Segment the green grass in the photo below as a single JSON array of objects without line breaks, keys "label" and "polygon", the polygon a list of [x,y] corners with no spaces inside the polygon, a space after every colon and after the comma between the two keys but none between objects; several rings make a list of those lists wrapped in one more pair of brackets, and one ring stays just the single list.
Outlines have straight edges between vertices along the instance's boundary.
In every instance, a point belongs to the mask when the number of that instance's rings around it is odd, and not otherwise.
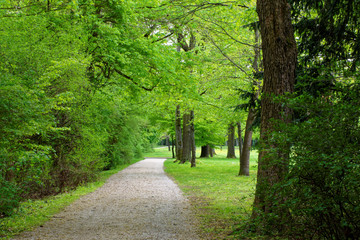
[{"label": "green grass", "polygon": [[154,148],[152,152],[146,153],[145,152],[144,157],[151,158],[171,158],[172,156],[172,151],[168,151],[168,147],[165,147],[162,146]]},{"label": "green grass", "polygon": [[110,176],[138,161],[143,159],[133,159],[129,164],[122,165],[112,170],[101,172],[98,181],[86,184],[86,185],[78,187],[76,190],[39,200],[31,200],[21,203],[20,207],[16,210],[12,216],[0,219],[0,239],[8,239],[24,231],[28,231],[43,224],[55,214],[59,212],[64,208],[82,196],[92,192],[103,185]]},{"label": "green grass", "polygon": [[226,148],[216,150],[217,155],[213,158],[201,159],[197,159],[197,168],[191,168],[189,163],[182,165],[175,163],[170,159],[165,162],[165,171],[176,180],[180,187],[190,199],[200,219],[202,229],[205,235],[211,239],[229,239],[238,238],[236,231],[239,225],[243,222],[248,219],[251,213],[251,205],[253,200],[255,185],[257,163],[257,152],[253,151],[251,154],[250,173],[250,177],[238,176],[239,166],[239,159],[226,159]]}]

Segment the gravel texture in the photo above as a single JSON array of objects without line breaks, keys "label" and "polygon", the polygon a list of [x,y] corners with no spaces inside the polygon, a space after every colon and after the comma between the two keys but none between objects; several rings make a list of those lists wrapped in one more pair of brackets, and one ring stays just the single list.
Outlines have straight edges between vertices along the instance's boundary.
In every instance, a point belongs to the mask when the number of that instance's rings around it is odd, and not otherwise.
[{"label": "gravel texture", "polygon": [[197,232],[197,222],[191,210],[190,204],[176,184],[164,174],[163,167],[164,159],[147,158],[125,169],[114,175],[98,190],[81,198],[66,208],[41,227],[37,228],[32,232],[26,232],[14,239],[60,239],[64,240],[71,239],[118,239],[122,240],[129,239],[133,240],[140,239],[181,239],[192,240],[199,239]]}]

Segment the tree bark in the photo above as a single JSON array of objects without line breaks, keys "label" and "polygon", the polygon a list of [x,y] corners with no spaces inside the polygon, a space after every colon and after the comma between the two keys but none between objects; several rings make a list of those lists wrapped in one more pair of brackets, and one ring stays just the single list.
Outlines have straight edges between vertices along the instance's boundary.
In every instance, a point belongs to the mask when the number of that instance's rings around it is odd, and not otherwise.
[{"label": "tree bark", "polygon": [[295,38],[291,22],[290,7],[286,0],[257,0],[257,10],[259,18],[262,41],[262,45],[264,69],[264,74],[263,93],[261,101],[261,120],[260,139],[262,148],[259,153],[258,170],[256,190],[252,218],[259,217],[263,225],[267,224],[263,213],[267,214],[271,212],[273,216],[277,216],[277,225],[272,228],[280,232],[285,225],[283,220],[287,212],[279,206],[283,199],[272,199],[267,197],[275,194],[270,191],[274,185],[282,181],[288,170],[288,156],[277,149],[277,145],[271,142],[271,134],[275,129],[273,120],[277,120],[285,122],[289,122],[292,114],[290,109],[278,102],[273,101],[274,96],[280,96],[286,93],[292,93],[294,88],[296,63],[297,55]]},{"label": "tree bark", "polygon": [[182,154],[180,162],[182,164],[186,162],[186,161],[190,161],[191,157],[191,136],[190,117],[190,113],[186,113],[184,114],[183,115],[183,132],[182,141],[183,143]]},{"label": "tree bark", "polygon": [[239,122],[241,121],[237,122],[237,126],[239,139],[239,164],[240,168],[239,170],[239,174],[240,176],[241,162],[241,158],[243,146],[242,133],[241,122]]},{"label": "tree bark", "polygon": [[175,136],[171,135],[171,141],[172,149],[171,147],[172,151],[172,158],[174,158],[175,160],[176,154],[175,156],[174,146],[175,148],[174,141],[174,137]]},{"label": "tree bark", "polygon": [[228,144],[227,158],[236,158],[235,153],[235,125],[234,123],[230,123],[228,129]]},{"label": "tree bark", "polygon": [[[191,132],[190,119],[190,115],[191,114],[187,113],[183,115],[183,132],[182,145],[183,143],[181,157],[178,159],[181,159],[180,162],[182,164],[186,162],[191,160],[191,150],[192,152],[191,143]],[[178,45],[182,48],[177,47],[177,51],[181,51],[181,48],[186,52],[188,52],[194,49],[196,45],[196,38],[194,34],[190,31],[190,39],[188,43],[186,42],[185,35],[179,32],[177,35],[177,41]]]},{"label": "tree bark", "polygon": [[175,123],[175,129],[176,147],[176,160],[174,161],[180,161],[182,156],[182,152],[183,146],[182,137],[181,120],[180,107],[179,104],[176,108],[176,112],[175,114],[176,118]]},{"label": "tree bark", "polygon": [[242,152],[243,144],[242,133],[241,122],[239,122],[241,121],[237,122],[238,133],[239,139],[238,137],[239,141],[239,145],[238,143],[239,147],[239,156],[241,156]]},{"label": "tree bark", "polygon": [[[240,156],[240,166],[239,175],[245,176],[249,176],[250,156],[252,141],[252,136],[253,132],[252,132],[251,128],[256,116],[256,112],[254,107],[250,107],[249,110],[245,128],[244,141],[242,152]],[[258,63],[260,59],[260,51],[259,40],[260,36],[259,29],[256,23],[254,27],[255,37],[254,54],[254,58],[252,66],[254,74],[253,87],[254,92],[252,102],[256,102],[260,94],[261,88],[261,83],[258,78],[259,74],[259,68]]]},{"label": "tree bark", "polygon": [[250,155],[252,140],[252,133],[251,127],[255,118],[255,111],[252,107],[251,109],[250,107],[246,123],[245,131],[244,140],[243,146],[240,158],[240,166],[239,175],[248,176],[249,176],[249,165]]},{"label": "tree bark", "polygon": [[214,157],[212,156],[216,155],[215,149],[211,147],[210,147],[208,144],[209,148],[210,157]]},{"label": "tree bark", "polygon": [[166,137],[166,146],[168,147],[168,151],[171,151],[170,142],[168,134]]},{"label": "tree bark", "polygon": [[201,150],[200,158],[209,158],[209,153],[210,155],[209,149],[209,145],[205,145],[207,146],[203,146],[202,145]]},{"label": "tree bark", "polygon": [[191,167],[196,167],[196,152],[195,135],[194,118],[194,113],[193,109],[190,113],[190,128],[191,146]]},{"label": "tree bark", "polygon": [[217,155],[215,151],[215,148],[211,148],[211,150],[212,156]]}]

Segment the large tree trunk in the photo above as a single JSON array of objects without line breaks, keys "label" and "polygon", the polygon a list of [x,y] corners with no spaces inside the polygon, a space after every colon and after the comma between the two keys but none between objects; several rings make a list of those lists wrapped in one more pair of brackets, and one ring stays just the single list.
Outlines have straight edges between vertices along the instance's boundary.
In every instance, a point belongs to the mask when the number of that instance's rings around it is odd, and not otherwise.
[{"label": "large tree trunk", "polygon": [[205,145],[207,146],[203,146],[202,145],[201,150],[200,158],[209,158],[210,151],[208,150],[210,149],[209,145]]},{"label": "large tree trunk", "polygon": [[176,146],[176,161],[181,160],[183,146],[182,137],[181,120],[180,108],[179,104],[176,108],[176,112],[175,114],[176,118],[175,123],[175,130]]},{"label": "large tree trunk", "polygon": [[230,123],[228,129],[228,139],[227,146],[228,144],[227,158],[236,158],[235,153],[235,125],[234,123]]},{"label": "large tree trunk", "polygon": [[191,167],[196,167],[196,151],[195,136],[194,119],[194,111],[191,111],[190,114],[190,123],[191,121],[190,127],[191,145]]},{"label": "large tree trunk", "polygon": [[268,195],[275,195],[270,191],[274,185],[282,181],[288,170],[288,156],[277,150],[277,146],[271,142],[271,134],[275,129],[272,119],[286,122],[291,120],[291,110],[279,102],[273,101],[273,96],[279,96],[293,92],[295,77],[296,60],[297,56],[295,39],[291,22],[290,7],[286,0],[257,0],[257,10],[259,18],[262,41],[262,45],[264,69],[264,74],[263,93],[261,101],[261,122],[260,137],[262,148],[259,155],[257,181],[253,212],[253,218],[259,216],[262,224],[267,224],[265,219],[263,213],[272,213],[272,216],[277,216],[275,230],[281,231],[285,223],[282,221],[287,213],[278,205],[282,203],[282,199],[270,199]]},{"label": "large tree trunk", "polygon": [[249,176],[249,167],[250,155],[252,139],[252,133],[251,127],[255,118],[255,111],[252,107],[251,109],[250,107],[246,123],[245,131],[244,140],[243,146],[240,158],[240,166],[239,175],[248,176]]},{"label": "large tree trunk", "polygon": [[186,113],[184,114],[183,115],[183,132],[182,141],[183,143],[182,154],[180,162],[182,164],[186,162],[186,161],[190,161],[191,157],[191,134],[190,117],[190,113]]}]

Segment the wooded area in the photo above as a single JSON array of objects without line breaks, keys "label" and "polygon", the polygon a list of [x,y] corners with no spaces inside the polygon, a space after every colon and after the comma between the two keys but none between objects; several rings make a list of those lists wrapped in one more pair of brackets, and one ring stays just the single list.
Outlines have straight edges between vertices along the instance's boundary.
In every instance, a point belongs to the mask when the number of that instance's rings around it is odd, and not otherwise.
[{"label": "wooded area", "polygon": [[[122,1],[118,0],[45,0],[0,1],[0,218],[9,217],[22,201],[58,194],[96,179],[99,172],[111,169],[151,150],[164,136],[174,147],[175,162],[196,167],[197,157],[207,158],[216,154],[216,147],[227,144],[228,158],[238,158],[239,168],[235,174],[245,177],[249,175],[250,150],[256,148],[259,153],[256,191],[252,214],[241,230],[259,236],[301,239],[354,239],[360,235],[360,209],[359,205],[360,179],[359,169],[360,159],[360,34],[359,29],[360,1],[356,0],[256,0],[141,0]],[[196,157],[196,147],[201,147],[201,155]],[[239,146],[239,153],[235,153],[235,145]]]}]

